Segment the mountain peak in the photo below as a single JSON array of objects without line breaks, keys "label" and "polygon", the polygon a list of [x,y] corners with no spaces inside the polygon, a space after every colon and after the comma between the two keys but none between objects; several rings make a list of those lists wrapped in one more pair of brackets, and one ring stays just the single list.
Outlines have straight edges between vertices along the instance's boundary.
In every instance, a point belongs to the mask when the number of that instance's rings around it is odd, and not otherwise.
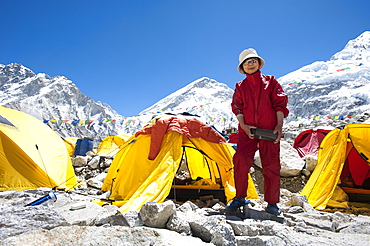
[{"label": "mountain peak", "polygon": [[201,78],[196,80],[192,82],[187,86],[184,87],[184,89],[186,88],[187,90],[193,88],[211,88],[215,86],[223,86],[225,85],[213,79],[211,79],[207,77],[203,77]]},{"label": "mountain peak", "polygon": [[[24,79],[26,78],[35,76],[35,73],[33,72],[29,69],[20,64],[15,63],[11,63],[7,65],[4,65],[0,64],[0,73],[2,76],[3,77],[7,77],[7,79],[6,81],[11,81],[17,78],[16,81],[19,81],[20,79]],[[5,81],[1,81],[4,82],[6,82]]]},{"label": "mountain peak", "polygon": [[[159,112],[171,112],[173,113],[186,112],[197,115],[201,115],[205,119],[229,119],[233,116],[230,107],[230,100],[234,91],[226,85],[208,77],[202,77],[162,99],[155,104],[141,112],[140,115],[142,115]],[[213,122],[215,125],[221,122]],[[225,124],[224,120],[221,124]]]},{"label": "mountain peak", "polygon": [[370,31],[366,31],[359,36],[355,39],[349,41],[343,50],[337,53],[333,56],[329,59],[333,61],[338,60],[343,60],[358,61],[369,62],[370,60]]}]

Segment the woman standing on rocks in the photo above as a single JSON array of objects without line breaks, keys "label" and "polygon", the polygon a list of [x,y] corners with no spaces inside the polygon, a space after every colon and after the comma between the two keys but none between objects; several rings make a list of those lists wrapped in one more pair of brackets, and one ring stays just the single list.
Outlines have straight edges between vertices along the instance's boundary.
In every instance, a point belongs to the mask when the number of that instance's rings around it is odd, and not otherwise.
[{"label": "woman standing on rocks", "polygon": [[[280,140],[282,136],[283,119],[288,115],[289,111],[287,108],[288,99],[281,86],[274,76],[263,75],[260,70],[264,65],[265,61],[257,53],[254,49],[250,48],[240,53],[239,58],[238,72],[247,76],[244,80],[236,84],[231,106],[233,112],[236,116],[239,122],[238,131],[238,140],[236,152],[233,158],[234,166],[234,175],[236,191],[236,196],[226,209],[231,210],[235,210],[251,202],[245,198],[248,185],[248,173],[254,162],[255,151],[259,150],[261,159],[264,179],[264,199],[269,205],[264,209],[271,214],[280,215],[281,211],[276,204],[279,202],[280,192]],[[251,132],[258,128],[267,129],[278,135],[274,141],[263,140],[258,138]]]}]

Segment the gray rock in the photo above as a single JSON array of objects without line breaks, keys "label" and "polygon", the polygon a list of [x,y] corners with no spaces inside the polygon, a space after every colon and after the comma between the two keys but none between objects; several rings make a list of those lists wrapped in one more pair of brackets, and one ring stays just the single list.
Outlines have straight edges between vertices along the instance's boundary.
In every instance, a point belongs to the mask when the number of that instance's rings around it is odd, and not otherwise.
[{"label": "gray rock", "polygon": [[161,203],[149,202],[143,205],[141,209],[140,210],[140,215],[144,225],[151,227],[158,228],[165,228],[168,221],[171,216],[176,213],[176,209],[175,204],[171,201],[167,201],[163,203]]},{"label": "gray rock", "polygon": [[139,226],[143,226],[144,224],[140,216],[139,212],[135,211],[128,211],[123,215],[125,218],[128,224],[128,226],[132,227]]},{"label": "gray rock", "polygon": [[100,160],[100,156],[95,156],[88,162],[88,166],[92,169],[97,169],[101,166],[99,166]]},{"label": "gray rock", "polygon": [[247,218],[257,220],[272,220],[280,223],[284,223],[285,219],[282,215],[278,216],[265,212],[264,209],[258,208],[251,208],[247,205],[248,206],[244,206],[243,212],[244,218]]},{"label": "gray rock", "polygon": [[302,172],[302,174],[308,177],[311,175],[311,171],[307,170],[308,169],[303,169]]},{"label": "gray rock", "polygon": [[204,242],[210,242],[216,245],[235,245],[236,243],[235,235],[233,231],[231,226],[227,223],[224,216],[217,215],[215,216],[206,217],[204,216],[200,216],[193,221],[189,222],[192,232],[193,236],[201,238]]},{"label": "gray rock", "polygon": [[187,201],[181,205],[178,209],[178,210],[182,212],[194,211],[199,208],[198,207],[198,206],[191,202],[191,201]]},{"label": "gray rock", "polygon": [[308,201],[306,197],[307,196],[298,195],[294,195],[291,197],[290,204],[288,205],[294,206],[298,206],[303,207],[304,203],[307,203]]},{"label": "gray rock", "polygon": [[[78,199],[74,200],[70,199],[68,196],[60,194],[55,207],[55,210],[67,220],[70,224],[75,225],[85,226],[102,225],[110,222],[109,217],[119,213],[118,207],[112,205],[103,207],[99,205],[88,200],[82,201]],[[85,205],[83,208],[74,210],[73,205],[77,203],[79,204],[84,203]],[[84,199],[83,195],[81,199]]]},{"label": "gray rock", "polygon": [[28,207],[20,206],[15,206],[3,204],[0,204],[0,238],[1,240],[8,237],[20,234],[25,232],[30,231],[37,229],[52,229],[56,227],[63,226],[69,226],[70,224],[56,211],[52,207],[46,206],[32,206]]},{"label": "gray rock", "polygon": [[251,236],[249,237],[258,236],[275,236],[279,234],[279,232],[283,227],[284,226],[279,223],[274,221],[264,221],[251,219],[247,219],[243,221],[228,221],[228,222],[231,226],[233,229],[236,236]]},{"label": "gray rock", "polygon": [[100,227],[78,226],[72,226],[70,227],[60,227],[50,230],[37,230],[26,232],[20,235],[7,238],[1,241],[0,245],[8,246],[25,245],[32,245],[36,246],[41,245],[66,246],[73,246],[77,245],[86,246],[109,245],[116,245],[129,246],[133,245],[137,246],[160,245],[166,246],[173,245],[185,246],[192,245],[212,245],[201,241],[200,239],[188,236],[183,236],[177,233],[167,230],[161,230],[152,228],[140,227],[133,228],[116,226],[117,227]]},{"label": "gray rock", "polygon": [[356,223],[346,225],[343,229],[340,230],[340,233],[355,234],[366,234],[370,235],[370,222],[354,222]]},{"label": "gray rock", "polygon": [[304,158],[304,160],[306,164],[306,169],[311,172],[314,170],[317,165],[317,156],[307,155]]},{"label": "gray rock", "polygon": [[240,246],[283,246],[287,245],[281,238],[274,236],[257,236],[253,237],[239,236],[241,237],[236,237],[237,245]]},{"label": "gray rock", "polygon": [[97,189],[101,189],[103,184],[102,182],[94,178],[89,179],[87,180],[87,184],[91,187],[93,187]]},{"label": "gray rock", "polygon": [[318,211],[316,210],[309,204],[307,199],[306,196],[299,195],[295,194],[293,194],[290,199],[290,200],[286,202],[286,205],[289,206],[300,206],[305,212],[314,213],[318,213]]},{"label": "gray rock", "polygon": [[[300,174],[305,165],[305,161],[301,158],[300,157],[297,151],[287,142],[283,140],[280,143],[281,147],[281,151],[280,158],[281,166],[280,175],[283,177],[289,177],[296,176]],[[255,163],[258,167],[262,168],[261,160],[260,159],[259,153],[257,150],[255,157]]]},{"label": "gray rock", "polygon": [[110,167],[111,163],[112,165],[112,160],[114,159],[107,157],[105,158],[104,158],[100,165],[101,168],[105,168]]},{"label": "gray rock", "polygon": [[117,214],[111,215],[107,218],[108,220],[107,222],[105,217],[99,222],[104,222],[102,223],[96,223],[96,225],[105,225],[109,223],[110,225],[115,226],[127,226],[131,227],[130,223],[129,223],[124,215],[120,213],[115,213]]},{"label": "gray rock", "polygon": [[305,212],[303,208],[299,206],[292,206],[294,207],[289,207],[285,209],[284,210],[285,213],[293,213],[291,214],[301,213]]},{"label": "gray rock", "polygon": [[303,168],[304,168],[305,164],[304,160],[300,158],[297,151],[289,143],[285,141],[281,141],[281,159],[280,157],[281,163],[281,167],[280,176],[285,177],[298,176]]},{"label": "gray rock", "polygon": [[70,158],[72,159],[72,163],[73,167],[82,167],[87,165],[89,157],[87,156],[77,156],[74,158]]},{"label": "gray rock", "polygon": [[166,228],[170,230],[175,231],[178,233],[185,235],[190,235],[192,234],[190,226],[188,222],[175,214],[171,216],[167,224],[166,223]]},{"label": "gray rock", "polygon": [[326,214],[314,213],[309,214],[305,213],[297,214],[289,214],[287,213],[283,215],[286,216],[284,217],[290,218],[294,221],[299,222],[304,222],[305,225],[308,226],[334,232],[337,232],[341,224],[347,224],[348,222],[348,218],[344,219],[340,216],[335,215],[331,214]]},{"label": "gray rock", "polygon": [[226,221],[230,224],[236,236],[250,236],[248,237],[254,236],[261,235],[261,226],[257,225],[254,220],[234,221],[227,220],[229,221]]}]

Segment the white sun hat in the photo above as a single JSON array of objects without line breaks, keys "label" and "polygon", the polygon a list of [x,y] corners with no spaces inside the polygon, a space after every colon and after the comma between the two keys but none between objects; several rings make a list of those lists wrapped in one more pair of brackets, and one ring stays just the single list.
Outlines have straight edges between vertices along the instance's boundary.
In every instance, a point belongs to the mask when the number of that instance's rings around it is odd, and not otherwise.
[{"label": "white sun hat", "polygon": [[260,66],[259,69],[260,69],[264,66],[265,62],[263,58],[258,55],[255,49],[251,48],[245,50],[240,53],[239,58],[238,72],[242,74],[246,74],[245,73],[242,67],[242,64],[246,59],[251,58],[259,58],[260,62]]}]

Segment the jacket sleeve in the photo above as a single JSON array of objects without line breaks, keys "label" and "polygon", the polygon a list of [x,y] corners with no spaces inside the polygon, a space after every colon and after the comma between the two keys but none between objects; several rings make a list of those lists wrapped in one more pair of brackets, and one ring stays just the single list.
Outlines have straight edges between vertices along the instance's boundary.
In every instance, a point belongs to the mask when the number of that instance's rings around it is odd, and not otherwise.
[{"label": "jacket sleeve", "polygon": [[282,111],[284,115],[284,117],[287,117],[289,113],[289,111],[287,107],[288,105],[288,97],[286,93],[284,91],[280,83],[274,78],[273,77],[274,86],[272,96],[272,104],[275,111],[275,112]]},{"label": "jacket sleeve", "polygon": [[244,103],[242,99],[243,99],[242,93],[240,87],[240,83],[237,83],[234,92],[232,99],[231,108],[232,108],[232,112],[237,116],[241,114],[245,114],[243,112]]}]

